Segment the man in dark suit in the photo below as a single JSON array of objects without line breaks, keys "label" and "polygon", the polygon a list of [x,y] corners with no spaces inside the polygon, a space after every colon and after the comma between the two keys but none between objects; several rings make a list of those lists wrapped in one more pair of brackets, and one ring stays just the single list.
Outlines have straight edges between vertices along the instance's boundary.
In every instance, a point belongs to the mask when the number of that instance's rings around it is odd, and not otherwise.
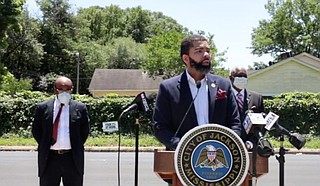
[{"label": "man in dark suit", "polygon": [[[165,145],[167,150],[174,150],[177,146],[182,136],[191,129],[199,125],[211,123],[219,124],[230,128],[240,136],[241,125],[236,101],[232,91],[230,82],[226,79],[209,73],[211,69],[211,62],[210,47],[209,43],[205,37],[198,35],[192,35],[184,39],[181,44],[180,53],[181,58],[186,66],[186,70],[181,74],[175,77],[163,81],[160,85],[157,99],[153,116],[155,136],[159,141]],[[185,118],[180,129],[179,127],[193,99],[194,103]]]},{"label": "man in dark suit", "polygon": [[[251,110],[255,113],[260,113],[264,112],[264,108],[263,99],[262,95],[256,92],[252,91],[246,89],[247,83],[247,71],[244,67],[240,67],[236,66],[238,67],[233,67],[230,71],[229,79],[230,79],[232,86],[233,91],[236,98],[239,110],[241,123],[243,123],[244,119],[245,119],[247,110]],[[246,144],[247,148],[251,149],[252,147],[251,140],[248,139],[248,135],[244,129],[242,124],[241,137]]]},{"label": "man in dark suit", "polygon": [[37,104],[32,127],[32,133],[38,144],[38,175],[40,178],[40,186],[59,186],[62,178],[63,186],[83,186],[84,162],[84,144],[89,134],[89,121],[87,109],[85,104],[71,100],[71,93],[73,89],[72,81],[66,77],[58,77],[54,84],[54,91],[56,95],[54,98],[48,101]]}]

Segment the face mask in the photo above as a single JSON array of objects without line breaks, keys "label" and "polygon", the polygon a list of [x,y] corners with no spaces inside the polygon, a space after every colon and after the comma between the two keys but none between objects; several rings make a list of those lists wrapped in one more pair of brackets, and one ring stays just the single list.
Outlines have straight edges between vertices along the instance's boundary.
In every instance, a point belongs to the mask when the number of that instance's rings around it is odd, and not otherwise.
[{"label": "face mask", "polygon": [[71,98],[71,94],[66,92],[61,92],[63,93],[58,94],[58,98],[60,102],[66,105],[67,104],[68,104]]},{"label": "face mask", "polygon": [[236,77],[235,76],[234,81],[233,83],[236,88],[237,86],[237,88],[242,90],[242,89],[246,88],[247,84],[247,78],[243,77]]}]

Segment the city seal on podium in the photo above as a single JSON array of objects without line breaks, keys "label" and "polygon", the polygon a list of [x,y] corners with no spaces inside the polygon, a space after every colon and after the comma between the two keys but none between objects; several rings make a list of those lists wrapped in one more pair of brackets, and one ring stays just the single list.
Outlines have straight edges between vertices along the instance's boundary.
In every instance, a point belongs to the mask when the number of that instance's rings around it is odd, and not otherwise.
[{"label": "city seal on podium", "polygon": [[216,124],[206,124],[195,127],[184,135],[179,143],[175,153],[174,161],[176,173],[178,177],[183,185],[194,186],[202,185],[205,186],[234,186],[241,185],[247,175],[249,167],[249,156],[244,144],[239,136],[229,128]]}]

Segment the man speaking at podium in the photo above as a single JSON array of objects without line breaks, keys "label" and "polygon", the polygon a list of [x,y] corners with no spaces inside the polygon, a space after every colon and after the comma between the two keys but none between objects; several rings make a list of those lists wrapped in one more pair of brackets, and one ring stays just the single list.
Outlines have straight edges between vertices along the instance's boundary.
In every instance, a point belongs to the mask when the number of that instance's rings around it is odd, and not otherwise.
[{"label": "man speaking at podium", "polygon": [[163,81],[160,85],[157,99],[153,116],[155,136],[159,141],[165,145],[167,150],[175,150],[182,136],[191,129],[199,125],[211,123],[223,125],[231,129],[240,136],[241,132],[241,127],[240,118],[237,105],[233,91],[232,92],[230,81],[219,76],[209,73],[211,69],[211,60],[210,45],[208,41],[204,36],[198,35],[191,35],[182,40],[180,51],[180,56],[186,67],[186,69],[182,74]]}]

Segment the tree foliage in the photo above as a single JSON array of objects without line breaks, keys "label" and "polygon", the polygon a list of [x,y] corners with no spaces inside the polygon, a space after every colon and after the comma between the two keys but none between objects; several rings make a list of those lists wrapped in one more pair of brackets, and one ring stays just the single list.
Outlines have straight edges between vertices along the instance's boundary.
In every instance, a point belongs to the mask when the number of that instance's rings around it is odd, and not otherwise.
[{"label": "tree foliage", "polygon": [[258,70],[263,69],[269,66],[262,62],[254,62],[253,66],[250,66],[249,64],[248,69],[251,70]]},{"label": "tree foliage", "polygon": [[260,56],[263,54],[270,54],[275,58],[282,53],[291,51],[293,55],[305,52],[315,56],[319,58],[320,56],[320,0],[269,0],[265,7],[272,18],[269,20],[261,20],[259,23],[259,27],[253,29],[252,38],[252,53]]},{"label": "tree foliage", "polygon": [[54,73],[49,73],[43,76],[40,76],[40,80],[36,87],[38,91],[39,90],[43,92],[52,93],[53,93],[53,86],[56,79],[58,75]]},{"label": "tree foliage", "polygon": [[146,60],[146,54],[145,45],[140,43],[136,43],[133,39],[129,38],[118,38],[113,40],[109,47],[111,50],[109,58],[109,62],[107,68],[110,69],[138,69],[140,65],[141,62]]},{"label": "tree foliage", "polygon": [[165,32],[157,36],[152,37],[150,41],[147,45],[147,56],[148,60],[141,64],[141,68],[148,72],[149,76],[156,76],[160,75],[164,78],[168,78],[178,74],[182,72],[184,68],[184,64],[181,60],[179,53],[180,47],[180,43],[185,36],[185,34],[180,33],[176,31],[172,30],[172,31]]},{"label": "tree foliage", "polygon": [[12,29],[7,31],[8,36],[7,41],[8,46],[7,47],[0,56],[0,60],[7,68],[10,72],[14,74],[15,78],[19,79],[24,78],[32,78],[37,77],[40,69],[40,61],[43,55],[43,44],[39,43],[37,38],[40,33],[40,28],[38,24],[34,18],[30,18],[27,11],[23,11],[21,15],[17,16],[21,29],[17,30]]},{"label": "tree foliage", "polygon": [[75,56],[76,51],[74,50],[75,36],[75,25],[73,19],[73,15],[70,11],[70,6],[67,0],[41,0],[36,2],[40,5],[40,10],[42,11],[43,15],[42,19],[40,23],[41,27],[41,34],[39,37],[39,41],[45,46],[43,47],[44,53],[44,57],[41,61],[41,65],[40,69],[41,73],[40,75],[44,75],[48,73],[53,72],[57,74],[64,75],[74,78],[76,77],[76,70],[77,62]]},{"label": "tree foliage", "polygon": [[[150,76],[161,76],[166,79],[182,73],[185,69],[185,65],[181,59],[180,54],[180,46],[181,42],[186,35],[191,33],[181,33],[174,30],[171,30],[153,37],[147,45],[147,61],[141,64],[141,68],[149,73]],[[210,35],[206,36],[210,44],[211,49],[213,73],[227,77],[228,71],[221,67],[220,66],[223,61],[226,59],[223,57],[224,53],[219,53],[214,43],[213,38],[215,36],[208,34]],[[198,34],[205,35],[205,32],[199,31],[198,30]]]},{"label": "tree foliage", "polygon": [[18,92],[26,90],[31,90],[32,88],[31,80],[27,79],[19,80],[14,77],[10,72],[8,72],[2,77],[2,81],[0,85],[0,90],[7,92],[11,94],[15,94]]},{"label": "tree foliage", "polygon": [[0,49],[6,47],[5,39],[7,38],[6,32],[9,28],[19,30],[19,24],[17,18],[18,14],[19,16],[23,9],[23,7],[22,7],[25,2],[25,0],[4,0],[0,1]]},{"label": "tree foliage", "polygon": [[25,0],[4,0],[0,1],[0,81],[1,83],[2,77],[5,73],[6,70],[4,64],[2,63],[1,56],[4,52],[8,46],[7,41],[8,37],[7,32],[7,30],[20,30],[19,23],[17,19],[17,16],[23,11],[22,7],[25,2]]},{"label": "tree foliage", "polygon": [[[135,69],[142,68],[147,71],[152,75],[162,75],[166,77],[170,77],[179,73],[185,68],[179,56],[179,44],[185,35],[192,33],[176,21],[160,12],[154,12],[142,9],[140,6],[132,8],[122,9],[115,5],[104,7],[95,6],[87,8],[81,8],[75,13],[71,12],[71,7],[68,0],[36,0],[41,12],[41,17],[35,18],[30,17],[27,10],[16,18],[21,25],[20,30],[8,30],[8,47],[0,52],[0,59],[5,67],[18,79],[24,78],[33,80],[33,89],[49,92],[51,91],[50,83],[53,77],[60,75],[68,76],[76,85],[78,74],[78,65],[79,67],[79,93],[88,93],[87,89],[94,71],[97,68],[124,68]],[[218,68],[220,60],[224,62],[223,55],[218,54],[213,41],[212,42],[212,50],[215,55],[214,66]],[[220,73],[220,69],[215,69],[215,73]],[[212,40],[213,34],[207,38]],[[201,35],[205,32],[198,31]]]}]

